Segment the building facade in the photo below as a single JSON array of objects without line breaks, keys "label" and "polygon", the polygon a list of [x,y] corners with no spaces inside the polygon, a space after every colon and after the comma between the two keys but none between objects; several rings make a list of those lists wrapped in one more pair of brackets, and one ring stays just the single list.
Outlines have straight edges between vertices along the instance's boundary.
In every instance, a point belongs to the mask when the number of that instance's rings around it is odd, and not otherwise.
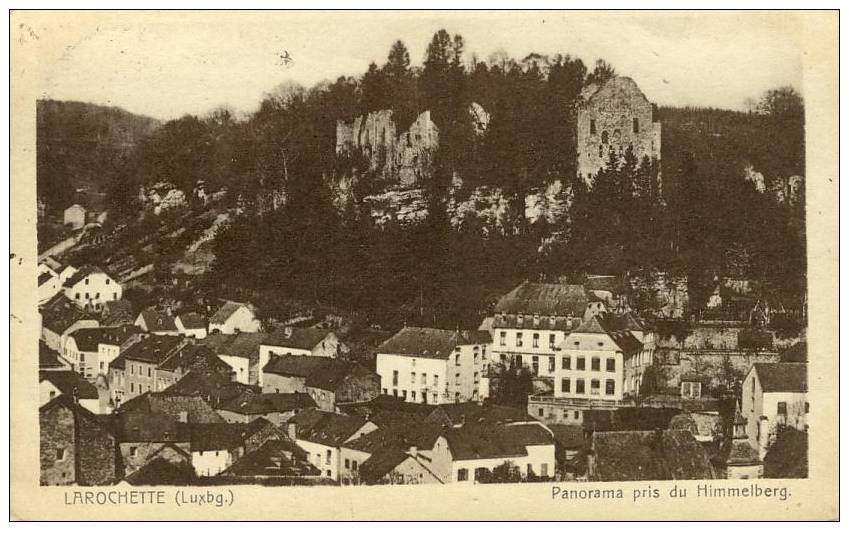
[{"label": "building facade", "polygon": [[743,382],[741,410],[747,421],[746,431],[751,445],[758,451],[759,458],[763,459],[782,427],[790,427],[800,431],[806,431],[808,427],[807,420],[809,405],[807,394],[807,363],[778,362],[780,363],[755,363]]}]

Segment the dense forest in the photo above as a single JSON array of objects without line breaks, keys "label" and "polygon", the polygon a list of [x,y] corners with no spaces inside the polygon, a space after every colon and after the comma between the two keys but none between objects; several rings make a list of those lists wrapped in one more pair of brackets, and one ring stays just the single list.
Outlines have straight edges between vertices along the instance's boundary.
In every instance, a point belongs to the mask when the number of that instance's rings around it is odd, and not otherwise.
[{"label": "dense forest", "polygon": [[[268,190],[285,190],[286,204],[272,213],[245,212],[215,239],[215,265],[202,286],[211,293],[248,298],[270,310],[280,298],[322,303],[365,314],[372,321],[390,324],[477,325],[495,297],[523,279],[581,279],[584,273],[625,273],[660,269],[690,277],[691,299],[705,295],[713,275],[736,270],[770,285],[783,296],[801,299],[804,292],[805,258],[804,207],[779,204],[769,191],[761,194],[743,174],[747,165],[762,173],[769,183],[804,173],[804,112],[801,97],[789,87],[765,92],[756,111],[746,113],[709,109],[659,108],[655,115],[663,124],[663,159],[658,165],[627,156],[623,163],[613,157],[590,185],[575,175],[575,107],[583,88],[616,75],[614,67],[601,60],[590,66],[567,54],[532,54],[518,61],[502,53],[465,61],[463,37],[441,30],[433,36],[421,66],[413,66],[406,46],[397,40],[382,63],[373,62],[360,77],[343,77],[308,89],[284,83],[267,95],[255,113],[241,120],[222,108],[203,118],[188,116],[165,123],[132,148],[109,191],[109,203],[120,216],[134,216],[138,210],[137,187],[167,181],[188,193],[202,180],[210,191],[226,187],[229,203],[248,200]],[[360,209],[365,198],[381,188],[358,157],[336,156],[336,122],[388,108],[399,126],[407,126],[422,111],[429,110],[440,134],[431,174],[421,180],[427,214],[422,222],[376,224]],[[480,186],[500,189],[510,203],[510,227],[494,232],[469,224],[452,228],[446,207],[455,178],[462,178],[465,194]],[[553,220],[527,221],[524,211],[525,195],[555,183],[563,189],[556,195],[569,210]],[[341,211],[332,204],[332,189],[340,177],[358,176],[354,207]],[[485,134],[477,134],[467,118],[472,101],[492,115]]]}]

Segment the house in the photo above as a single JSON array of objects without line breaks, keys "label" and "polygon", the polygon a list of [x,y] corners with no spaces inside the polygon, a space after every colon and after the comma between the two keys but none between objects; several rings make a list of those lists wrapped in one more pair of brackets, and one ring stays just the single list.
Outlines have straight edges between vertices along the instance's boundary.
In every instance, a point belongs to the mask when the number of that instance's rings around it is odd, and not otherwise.
[{"label": "house", "polygon": [[376,365],[381,381],[382,393],[400,397],[406,401],[437,404],[482,399],[486,394],[482,389],[481,379],[487,367],[487,351],[491,344],[491,335],[486,331],[454,331],[430,328],[405,327],[378,347]]},{"label": "house", "polygon": [[78,485],[82,486],[105,485],[113,483],[121,477],[118,458],[118,439],[110,424],[87,409],[74,402],[73,397],[63,393],[39,406],[40,447],[40,485]]},{"label": "house", "polygon": [[85,225],[86,217],[86,211],[84,207],[78,204],[73,204],[65,209],[63,213],[63,224],[70,227],[73,230],[81,229]]},{"label": "house", "polygon": [[62,360],[57,352],[49,348],[43,340],[39,340],[39,371],[49,370],[66,371],[74,370],[73,369],[70,364]]},{"label": "house", "polygon": [[155,368],[155,389],[160,392],[169,388],[189,373],[194,372],[200,373],[207,377],[215,374],[233,379],[231,367],[226,363],[211,350],[203,345],[188,344],[172,354]]},{"label": "house", "polygon": [[123,290],[122,286],[100,268],[92,265],[84,265],[62,284],[63,292],[66,297],[70,299],[80,307],[98,312],[102,310],[105,302],[119,300],[122,296]]},{"label": "house", "polygon": [[193,337],[199,339],[204,339],[207,335],[208,322],[207,318],[194,312],[177,315],[174,321],[177,330],[181,335]]},{"label": "house", "polygon": [[170,357],[188,344],[182,337],[156,334],[144,338],[119,354],[109,365],[109,386],[114,404],[117,407],[125,401],[144,393],[156,390],[156,368]]},{"label": "house", "polygon": [[370,401],[380,393],[380,376],[356,363],[326,357],[299,355],[273,355],[263,370],[263,383],[262,388],[264,393],[306,393],[314,400],[320,410],[335,412],[337,404]]},{"label": "house", "polygon": [[[147,463],[124,479],[129,485],[136,486],[187,486],[196,484],[196,476],[191,464],[191,456],[184,461],[172,461],[160,456],[154,456]],[[160,452],[167,448],[163,447]]]},{"label": "house", "polygon": [[647,481],[670,480],[715,479],[716,474],[707,451],[693,436],[689,430],[655,430],[653,431],[622,431],[594,432],[591,438],[591,449],[588,455],[588,477],[590,481]]},{"label": "house", "polygon": [[626,294],[627,292],[625,281],[619,277],[614,275],[595,275],[591,274],[586,276],[584,281],[584,285],[587,291],[604,301],[610,311],[623,313],[628,311],[629,308]]},{"label": "house", "polygon": [[283,355],[287,354],[298,355],[309,355],[330,357],[334,358],[349,351],[348,347],[339,340],[335,333],[326,329],[312,327],[308,328],[293,327],[287,326],[266,334],[260,346],[259,367],[259,384],[262,385],[263,369],[268,362],[272,354]]},{"label": "house", "polygon": [[540,419],[570,424],[580,423],[585,410],[603,408],[612,409],[625,405],[622,400],[636,396],[639,392],[645,370],[651,365],[653,350],[647,349],[629,328],[626,321],[619,318],[593,316],[567,334],[557,347],[553,371],[553,394],[529,398],[528,411]]},{"label": "house", "polygon": [[200,425],[224,423],[224,419],[202,398],[198,396],[182,396],[163,393],[146,393],[124,403],[115,411],[119,414],[142,413],[153,415],[165,415],[183,424]]},{"label": "house", "polygon": [[199,370],[190,370],[176,382],[160,392],[164,395],[187,396],[196,396],[202,398],[215,408],[229,401],[261,393],[261,389],[256,386],[247,385],[234,381],[231,373]]},{"label": "house", "polygon": [[190,455],[190,434],[188,425],[169,413],[138,410],[140,411],[118,411],[113,416],[113,425],[119,441],[119,456],[124,468],[124,475],[131,475],[159,456],[178,463]]},{"label": "house", "polygon": [[552,431],[555,441],[555,458],[562,478],[568,480],[586,479],[586,455],[589,445],[586,432],[582,426],[565,424],[552,424],[547,426]]},{"label": "house", "polygon": [[174,318],[165,312],[159,311],[152,309],[145,309],[140,312],[135,321],[134,324],[146,332],[156,335],[161,335],[178,336],[180,333],[175,323]]},{"label": "house", "polygon": [[232,398],[217,405],[216,410],[227,422],[248,423],[261,418],[268,420],[276,426],[280,426],[294,415],[305,409],[313,409],[317,407],[315,402],[307,393],[247,393]]},{"label": "house", "polygon": [[379,428],[374,423],[357,417],[312,409],[302,411],[290,418],[286,425],[288,435],[302,448],[308,453],[310,463],[322,472],[322,476],[336,482],[340,481],[340,473],[342,469],[341,456],[341,449],[344,444]]},{"label": "house", "polygon": [[48,370],[39,372],[39,406],[43,406],[57,397],[63,395],[69,397],[79,406],[95,414],[105,413],[97,387],[82,377],[79,373],[73,371]]},{"label": "house", "polygon": [[246,435],[245,425],[238,423],[221,423],[215,424],[191,425],[190,430],[190,445],[192,460],[192,465],[197,476],[202,477],[208,477],[218,475],[229,467],[244,454],[244,439]]},{"label": "house", "polygon": [[226,301],[209,320],[209,333],[219,332],[223,334],[233,334],[239,332],[257,332],[261,331],[261,324],[252,305],[245,303]]},{"label": "house", "polygon": [[93,316],[82,310],[64,296],[58,295],[39,308],[41,319],[41,338],[50,349],[61,353],[64,348],[64,343],[69,335],[74,331],[81,328],[99,327],[99,321]]},{"label": "house", "polygon": [[260,350],[261,344],[266,337],[265,333],[253,332],[241,332],[234,334],[225,334],[217,333],[208,335],[201,343],[212,350],[225,362],[232,368],[238,382],[252,385],[256,385],[260,382],[259,367]]},{"label": "house", "polygon": [[591,293],[582,285],[551,283],[534,283],[524,282],[505,295],[496,304],[493,323],[492,361],[502,366],[523,367],[533,370],[535,377],[553,377],[555,357],[558,346],[569,332],[575,329],[584,321],[607,310],[605,301]]},{"label": "house", "polygon": [[61,291],[61,284],[58,273],[49,268],[40,263],[38,270],[38,276],[37,280],[38,288],[38,303],[41,305],[48,301]]},{"label": "house", "polygon": [[268,479],[282,480],[287,479],[317,479],[321,477],[321,471],[309,462],[307,452],[289,439],[271,439],[262,444],[258,449],[248,452],[220,474],[223,477],[254,481]]},{"label": "house", "polygon": [[807,395],[807,363],[781,362],[777,363],[754,363],[743,383],[741,408],[747,420],[747,432],[749,441],[758,452],[759,459],[763,459],[780,430],[785,427],[790,427],[800,431],[806,431],[809,406]]},{"label": "house", "polygon": [[363,435],[343,445],[340,458],[342,465],[340,479],[343,484],[442,484],[443,482],[429,467],[429,459],[423,454],[418,453],[418,447],[430,449],[438,434],[438,429],[432,425],[420,430],[410,429],[403,431],[381,428]]},{"label": "house", "polygon": [[[134,326],[82,328],[70,333],[63,347],[62,355],[74,368],[88,380],[92,380],[101,375],[107,376],[109,363],[124,349],[141,338],[141,330]],[[105,353],[102,359],[100,354],[101,349]]]},{"label": "house", "polygon": [[105,326],[117,326],[133,324],[136,318],[133,312],[132,303],[125,299],[120,299],[115,301],[106,301],[100,313],[101,323]]}]

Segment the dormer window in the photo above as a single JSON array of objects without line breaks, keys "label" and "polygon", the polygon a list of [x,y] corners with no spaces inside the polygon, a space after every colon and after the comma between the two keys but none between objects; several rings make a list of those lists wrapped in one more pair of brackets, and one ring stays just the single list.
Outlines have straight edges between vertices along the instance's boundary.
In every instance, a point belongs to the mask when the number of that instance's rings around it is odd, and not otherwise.
[{"label": "dormer window", "polygon": [[555,315],[551,315],[549,319],[550,321],[550,326],[553,327],[556,325],[556,317]]},{"label": "dormer window", "polygon": [[517,324],[518,326],[522,326],[523,324],[523,313],[522,315],[521,313],[517,315]]},{"label": "dormer window", "polygon": [[537,326],[539,326],[540,320],[540,318],[538,314],[535,314],[533,320],[535,328]]}]

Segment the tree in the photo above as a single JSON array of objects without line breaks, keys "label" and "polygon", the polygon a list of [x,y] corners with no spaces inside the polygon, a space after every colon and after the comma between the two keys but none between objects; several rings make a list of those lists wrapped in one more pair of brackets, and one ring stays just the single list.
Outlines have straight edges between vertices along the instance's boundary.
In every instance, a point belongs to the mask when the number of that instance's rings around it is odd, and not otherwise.
[{"label": "tree", "polygon": [[610,79],[616,76],[616,72],[612,65],[611,65],[602,59],[597,59],[593,71],[587,79],[587,84],[596,84],[600,86]]}]

